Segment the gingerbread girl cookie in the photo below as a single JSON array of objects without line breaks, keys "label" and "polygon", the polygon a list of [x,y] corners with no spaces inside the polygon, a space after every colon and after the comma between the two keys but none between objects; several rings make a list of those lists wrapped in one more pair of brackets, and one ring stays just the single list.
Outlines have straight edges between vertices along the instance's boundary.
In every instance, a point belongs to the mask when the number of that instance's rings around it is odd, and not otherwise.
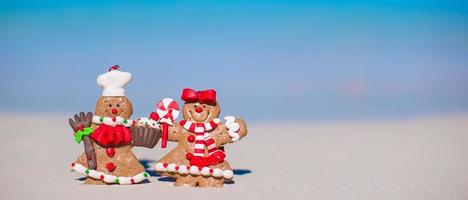
[{"label": "gingerbread girl cookie", "polygon": [[222,187],[225,180],[233,178],[233,172],[228,162],[225,160],[226,156],[223,146],[229,143],[235,142],[247,135],[247,128],[245,122],[241,119],[237,119],[231,116],[225,117],[225,122],[221,123],[221,121],[218,117],[221,111],[219,103],[216,100],[216,90],[196,91],[187,88],[183,90],[181,99],[185,101],[182,110],[183,119],[179,123],[175,122],[168,129],[168,140],[178,143],[176,147],[155,164],[155,169],[160,175],[176,178],[174,186],[181,186],[185,184],[195,187]]},{"label": "gingerbread girl cookie", "polygon": [[85,184],[132,184],[140,182],[144,180],[149,176],[142,165],[132,152],[132,146],[141,146],[149,148],[153,148],[157,143],[161,135],[160,130],[148,127],[137,126],[143,122],[138,122],[130,119],[133,111],[132,102],[124,95],[124,88],[131,80],[131,74],[127,72],[122,72],[117,65],[110,68],[109,71],[101,75],[97,79],[97,84],[104,88],[102,95],[97,101],[94,115],[90,112],[85,115],[83,112],[74,116],[74,119],[69,119],[70,125],[75,132],[75,140],[79,143],[83,141],[85,148],[85,152],[76,161],[71,164],[72,169],[86,176]]}]

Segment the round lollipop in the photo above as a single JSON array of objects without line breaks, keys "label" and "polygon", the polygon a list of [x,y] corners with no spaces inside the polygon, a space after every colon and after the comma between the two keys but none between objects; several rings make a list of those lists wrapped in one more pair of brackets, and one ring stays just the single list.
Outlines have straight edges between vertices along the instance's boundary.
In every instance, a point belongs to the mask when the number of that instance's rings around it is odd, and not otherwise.
[{"label": "round lollipop", "polygon": [[176,101],[170,98],[165,98],[156,103],[156,111],[160,119],[161,128],[162,132],[162,140],[161,147],[164,148],[166,147],[168,138],[168,129],[169,125],[172,125],[174,120],[178,117],[180,111],[179,110],[179,106]]}]

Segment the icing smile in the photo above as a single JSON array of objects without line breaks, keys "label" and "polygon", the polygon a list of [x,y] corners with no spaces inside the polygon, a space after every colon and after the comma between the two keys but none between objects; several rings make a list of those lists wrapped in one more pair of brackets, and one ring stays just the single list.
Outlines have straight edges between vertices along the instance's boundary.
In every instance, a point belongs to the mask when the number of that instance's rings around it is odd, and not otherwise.
[{"label": "icing smile", "polygon": [[[196,112],[198,114],[194,114],[192,110],[190,110],[189,113],[189,117],[193,120],[199,122],[207,122],[207,120],[211,118],[211,112],[208,110],[206,110],[206,111],[202,113]],[[204,116],[206,117],[203,117]]]}]

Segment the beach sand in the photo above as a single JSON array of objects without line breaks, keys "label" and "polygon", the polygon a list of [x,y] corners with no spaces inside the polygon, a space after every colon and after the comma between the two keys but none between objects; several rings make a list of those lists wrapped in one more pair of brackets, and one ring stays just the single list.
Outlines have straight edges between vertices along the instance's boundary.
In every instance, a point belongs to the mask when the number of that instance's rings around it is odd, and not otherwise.
[{"label": "beach sand", "polygon": [[[126,186],[92,186],[84,185],[80,174],[70,171],[69,164],[83,152],[83,145],[74,143],[72,132],[67,123],[67,117],[35,115],[10,115],[2,114],[0,120],[3,124],[0,128],[1,141],[0,148],[0,199],[105,199],[300,199],[468,199],[468,115],[459,115],[388,121],[285,124],[250,124],[248,136],[239,142],[226,146],[227,158],[235,172],[234,181],[221,188],[209,189],[185,187],[173,187],[170,179],[158,177],[153,172],[148,183]],[[172,148],[174,144],[162,150],[159,143],[155,149],[133,148],[136,154],[149,170],[152,165]]]}]

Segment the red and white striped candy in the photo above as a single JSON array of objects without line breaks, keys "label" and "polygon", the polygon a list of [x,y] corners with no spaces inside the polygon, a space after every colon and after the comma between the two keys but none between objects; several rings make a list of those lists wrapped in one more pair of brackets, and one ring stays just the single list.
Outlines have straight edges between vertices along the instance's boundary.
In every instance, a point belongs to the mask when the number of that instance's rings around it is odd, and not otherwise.
[{"label": "red and white striped candy", "polygon": [[161,145],[162,148],[166,148],[168,137],[168,131],[169,125],[173,125],[173,121],[178,117],[180,111],[177,102],[170,98],[164,98],[163,100],[159,101],[156,105],[156,111],[159,116],[159,117],[161,124],[162,133],[161,140],[162,140]]},{"label": "red and white striped candy", "polygon": [[172,123],[178,116],[180,112],[179,107],[179,106],[175,100],[171,98],[164,98],[156,104],[156,111],[160,118],[161,123],[162,122],[165,122],[172,125]]}]

